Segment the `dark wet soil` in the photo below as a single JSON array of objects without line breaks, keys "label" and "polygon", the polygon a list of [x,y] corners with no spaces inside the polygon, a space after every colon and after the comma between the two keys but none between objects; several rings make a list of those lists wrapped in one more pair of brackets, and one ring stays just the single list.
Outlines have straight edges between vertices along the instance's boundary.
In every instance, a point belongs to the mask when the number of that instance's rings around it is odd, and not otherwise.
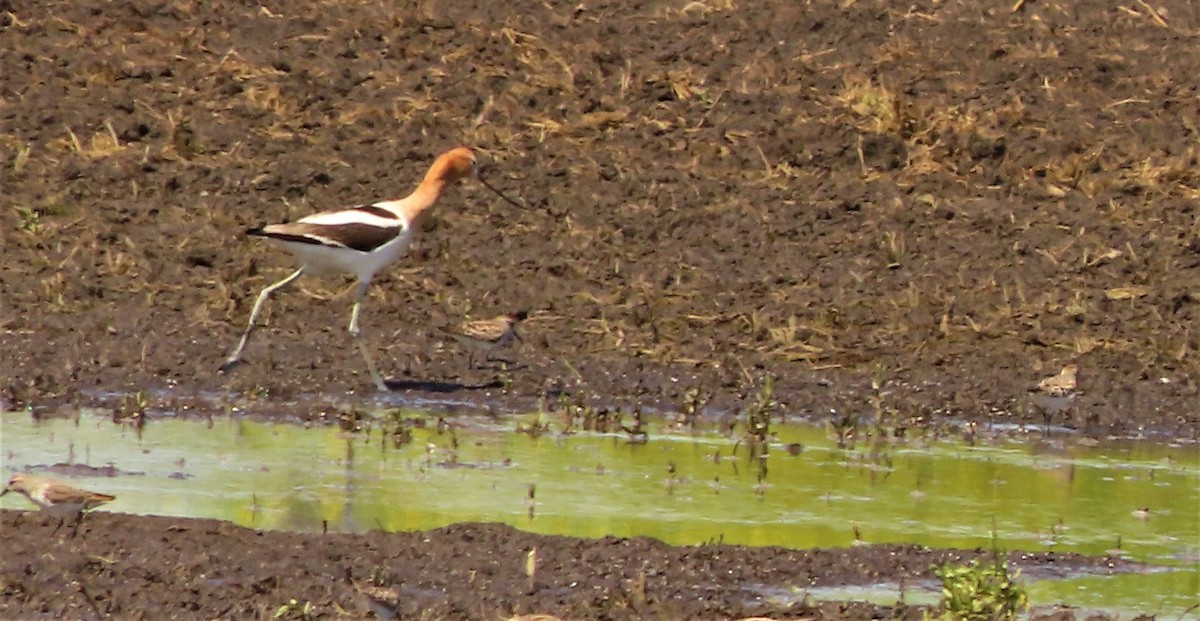
[{"label": "dark wet soil", "polygon": [[[435,154],[462,142],[479,150],[487,179],[526,205],[517,210],[471,182],[454,188],[409,256],[376,278],[363,310],[363,329],[395,390],[383,403],[423,399],[512,410],[563,400],[613,407],[676,410],[692,390],[713,397],[705,413],[733,418],[764,377],[772,375],[777,416],[940,433],[959,422],[1052,424],[1092,436],[1153,434],[1194,440],[1198,433],[1200,274],[1198,98],[1200,6],[1186,0],[1139,2],[728,2],[363,2],[209,3],[145,0],[120,3],[0,0],[0,406],[45,413],[81,405],[153,412],[234,410],[262,416],[319,419],[334,402],[371,405],[379,399],[347,334],[351,287],[335,279],[305,279],[270,302],[242,367],[218,375],[260,289],[293,269],[288,258],[241,234],[245,228],[409,192]],[[436,331],[443,324],[521,309],[533,310],[510,370],[467,369],[466,354]],[[144,542],[202,559],[231,527],[102,515],[84,539],[89,547],[110,520],[123,530],[183,528]],[[346,584],[330,564],[307,578],[289,572],[269,598],[250,595],[269,570],[245,580],[230,605],[265,611],[285,594],[340,603]],[[154,604],[188,612],[210,582],[183,582],[164,568],[141,579],[170,588],[115,600],[127,611]],[[458,580],[452,600],[467,616],[536,608],[550,595],[484,595]],[[3,605],[17,616],[87,604],[73,593],[56,597],[6,580]],[[1079,391],[1069,403],[1048,402],[1029,388],[1071,362],[1079,365]],[[87,576],[138,571],[64,543]],[[239,561],[271,567],[278,549],[239,549]],[[709,601],[678,614],[742,614],[733,604]],[[577,612],[620,600],[558,594]],[[68,571],[31,551],[4,561]],[[667,563],[663,584],[692,589]],[[591,544],[600,568],[613,542]],[[234,614],[205,599],[204,615]],[[654,600],[669,617],[669,589]],[[484,529],[496,539],[534,537]]]},{"label": "dark wet soil", "polygon": [[[989,555],[980,551],[936,551],[916,546],[888,545],[836,550],[793,550],[720,545],[674,548],[648,538],[592,540],[529,534],[503,525],[465,524],[417,533],[311,534],[254,531],[217,521],[91,514],[72,538],[65,529],[51,536],[56,522],[25,517],[17,524],[18,511],[2,511],[0,524],[7,533],[4,560],[0,562],[0,614],[7,618],[164,618],[158,610],[184,618],[266,619],[292,600],[309,605],[312,618],[369,618],[397,614],[402,618],[449,619],[505,619],[514,615],[540,613],[571,619],[712,619],[763,616],[822,619],[921,618],[918,606],[805,602],[804,591],[809,587],[932,579],[932,564],[961,563]],[[1013,553],[1008,560],[1013,567],[1108,573],[1123,564],[1119,561],[1050,553],[1027,555]],[[532,579],[526,571],[530,550],[537,556]]]}]

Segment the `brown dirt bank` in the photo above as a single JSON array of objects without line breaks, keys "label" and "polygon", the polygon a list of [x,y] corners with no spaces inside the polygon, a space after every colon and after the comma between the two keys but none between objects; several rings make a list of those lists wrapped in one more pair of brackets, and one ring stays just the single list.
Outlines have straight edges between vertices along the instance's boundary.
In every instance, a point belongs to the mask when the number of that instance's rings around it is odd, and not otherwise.
[{"label": "brown dirt bank", "polygon": [[8,405],[90,402],[109,392],[168,389],[172,396],[235,394],[270,405],[298,394],[364,393],[370,386],[344,333],[349,303],[342,283],[314,279],[272,301],[246,364],[229,377],[215,374],[260,287],[284,274],[289,260],[239,234],[245,227],[407,192],[436,152],[459,142],[479,145],[492,180],[529,206],[516,210],[470,184],[453,191],[420,247],[375,282],[363,319],[386,374],[406,386],[450,388],[479,379],[433,329],[444,322],[524,307],[536,310],[520,357],[530,365],[490,398],[530,404],[551,384],[616,403],[675,402],[694,384],[734,399],[753,375],[773,372],[785,411],[799,415],[867,412],[872,378],[884,378],[885,408],[918,425],[950,415],[978,420],[1043,421],[1026,388],[1070,361],[1080,364],[1080,398],[1048,419],[1098,434],[1151,428],[1194,437],[1197,429],[1197,265],[1197,58],[1176,52],[1197,43],[1200,8],[1181,0],[1136,7],[1096,2],[976,6],[968,2],[740,3],[600,3],[560,9],[539,2],[437,3],[385,8],[373,2],[201,5],[186,1],[143,0],[127,3],[5,2],[0,13],[0,125],[3,270],[0,274],[0,394]]},{"label": "brown dirt bank", "polygon": [[[776,375],[775,396],[786,416],[884,415],[888,427],[938,426],[948,420],[1054,423],[1097,435],[1157,430],[1177,438],[1196,438],[1200,387],[1200,229],[1196,213],[1200,57],[1200,5],[1184,0],[985,3],[929,0],[833,2],[434,2],[390,4],[364,0],[263,2],[0,0],[0,407],[121,406],[122,396],[144,391],[153,410],[237,408],[266,415],[317,417],[331,402],[373,399],[360,359],[344,335],[350,303],[342,282],[311,280],[271,301],[245,365],[226,376],[216,374],[261,287],[283,276],[289,260],[240,234],[247,227],[408,192],[436,152],[463,142],[479,148],[490,180],[528,205],[514,210],[471,183],[452,190],[419,247],[375,281],[363,312],[363,328],[402,398],[431,396],[514,409],[560,394],[594,403],[674,407],[692,387],[714,392],[713,411],[733,411],[762,374]],[[111,606],[150,617],[269,613],[287,598],[350,606],[344,569],[361,556],[385,573],[427,570],[458,544],[406,556],[417,538],[486,533],[491,562],[509,562],[526,535],[470,525],[423,535],[313,536],[247,532],[224,525],[99,514],[79,541],[46,555],[37,528],[12,529],[6,512],[3,605],[16,616],[49,617]],[[546,581],[577,575],[597,591],[535,589],[497,565],[475,579],[511,581],[495,593],[476,592],[466,571],[414,573],[420,593],[456,588],[444,614],[487,615],[558,605],[623,618],[640,561],[570,567],[587,546],[639,546],[665,560],[701,553],[634,542],[563,543]],[[517,309],[534,309],[512,374],[466,370],[464,354],[437,336],[438,324]],[[716,593],[677,610],[714,617],[751,611],[734,584],[647,576],[647,587],[666,612],[693,584]],[[1080,394],[1068,408],[1043,413],[1027,387],[1072,361],[1080,366]],[[759,578],[756,551],[730,551],[747,580]],[[116,545],[144,551],[145,568],[118,559]],[[245,548],[238,542],[262,538],[281,547]],[[775,551],[791,563],[808,553]]]},{"label": "brown dirt bank", "polygon": [[[0,563],[0,614],[7,618],[213,618],[266,619],[291,600],[312,605],[311,618],[374,618],[365,593],[377,594],[403,618],[500,620],[516,614],[547,613],[570,619],[729,619],[760,615],[788,618],[831,619],[921,618],[921,607],[781,601],[768,595],[773,591],[802,593],[807,587],[929,579],[931,565],[979,558],[981,551],[935,551],[916,546],[880,545],[840,550],[794,550],[713,545],[675,548],[647,538],[593,540],[529,534],[501,525],[467,524],[414,533],[312,534],[255,531],[216,521],[95,513],[88,516],[76,537],[50,534],[55,524],[27,516],[17,525],[18,511],[0,511],[0,527],[5,533],[5,554]],[[1121,561],[1052,553],[1009,555],[1014,567],[1109,572]],[[525,573],[527,551],[537,547],[537,568],[532,581]]]}]

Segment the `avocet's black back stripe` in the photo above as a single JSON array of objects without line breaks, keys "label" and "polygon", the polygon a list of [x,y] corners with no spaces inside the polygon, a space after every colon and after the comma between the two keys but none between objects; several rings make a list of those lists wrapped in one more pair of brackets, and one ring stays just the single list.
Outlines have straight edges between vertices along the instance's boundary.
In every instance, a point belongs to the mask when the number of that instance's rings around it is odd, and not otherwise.
[{"label": "avocet's black back stripe", "polygon": [[369,224],[351,223],[332,225],[321,225],[301,223],[297,222],[286,225],[287,231],[275,231],[263,229],[249,229],[246,234],[266,237],[282,241],[289,242],[347,248],[363,252],[370,252],[391,241],[403,232],[403,227],[399,225],[392,227],[381,227]]},{"label": "avocet's black back stripe", "polygon": [[354,210],[362,212],[383,218],[396,220],[396,215],[392,212],[380,207],[373,205],[365,205],[354,208]]}]

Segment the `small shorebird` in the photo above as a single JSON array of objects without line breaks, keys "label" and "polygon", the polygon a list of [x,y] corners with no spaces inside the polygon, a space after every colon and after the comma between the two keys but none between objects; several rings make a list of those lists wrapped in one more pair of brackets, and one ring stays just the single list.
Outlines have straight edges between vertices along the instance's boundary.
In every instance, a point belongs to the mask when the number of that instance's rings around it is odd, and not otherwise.
[{"label": "small shorebird", "polygon": [[453,338],[468,349],[468,364],[474,367],[474,356],[477,351],[482,351],[490,360],[490,351],[495,348],[505,346],[513,340],[522,340],[516,329],[518,324],[526,319],[528,315],[527,310],[519,312],[501,315],[491,319],[472,321],[452,327],[442,328],[441,332],[446,336]]},{"label": "small shorebird", "polygon": [[1036,390],[1039,394],[1034,395],[1033,400],[1035,404],[1042,409],[1047,421],[1070,404],[1076,395],[1078,367],[1076,363],[1069,363],[1062,368],[1058,374],[1043,378],[1032,390]]},{"label": "small shorebird", "polygon": [[81,521],[83,512],[114,500],[114,496],[78,488],[50,478],[36,477],[18,473],[12,475],[0,496],[15,492],[25,497],[38,506],[42,512],[61,519],[56,531],[61,528],[67,517],[77,516],[76,529]]},{"label": "small shorebird", "polygon": [[1072,396],[1077,387],[1077,381],[1078,367],[1076,363],[1071,363],[1064,366],[1057,375],[1047,377],[1043,379],[1038,383],[1037,388],[1049,397],[1067,397]]},{"label": "small shorebird", "polygon": [[377,272],[403,255],[419,231],[421,223],[449,184],[464,178],[473,178],[514,206],[521,206],[479,177],[475,154],[468,147],[457,147],[442,154],[436,159],[418,187],[407,198],[379,202],[349,209],[317,213],[293,222],[248,229],[246,235],[265,237],[289,251],[299,259],[301,267],[283,279],[263,289],[253,306],[247,326],[235,349],[220,368],[222,372],[230,370],[239,363],[265,301],[275,291],[291,283],[304,274],[349,274],[358,280],[348,330],[360,350],[372,379],[380,391],[388,390],[360,336],[358,320],[360,307],[370,281]]}]

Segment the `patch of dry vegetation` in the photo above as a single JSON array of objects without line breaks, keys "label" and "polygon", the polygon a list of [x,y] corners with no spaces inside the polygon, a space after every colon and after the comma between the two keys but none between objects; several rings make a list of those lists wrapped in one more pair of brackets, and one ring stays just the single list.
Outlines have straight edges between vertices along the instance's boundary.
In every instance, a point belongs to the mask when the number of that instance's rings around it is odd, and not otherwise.
[{"label": "patch of dry vegetation", "polygon": [[[441,2],[390,8],[369,2],[274,4],[213,10],[192,2],[118,7],[108,14],[65,3],[22,6],[0,30],[0,61],[25,68],[24,81],[0,97],[0,183],[20,189],[4,208],[4,246],[19,250],[38,284],[9,298],[66,312],[103,308],[116,296],[177,314],[206,330],[239,321],[259,287],[288,266],[268,245],[239,241],[244,227],[408,192],[437,150],[457,142],[473,143],[485,157],[488,179],[520,194],[528,210],[502,212],[469,185],[456,190],[427,241],[371,291],[371,306],[435,318],[497,307],[537,306],[561,350],[706,366],[802,363],[807,368],[986,363],[986,356],[1029,358],[1034,367],[1084,357],[1116,369],[1138,364],[1200,377],[1191,328],[1198,287],[1187,284],[1200,231],[1191,204],[1200,196],[1195,135],[1189,68],[1161,44],[1165,37],[1194,37],[1198,31],[1190,5],[1025,3],[984,10],[957,3],[922,5],[855,2],[806,7],[701,0],[642,8],[524,3],[473,9]],[[312,280],[306,291],[322,299],[346,294],[342,282]],[[302,323],[340,322],[332,305],[315,304]]]}]

